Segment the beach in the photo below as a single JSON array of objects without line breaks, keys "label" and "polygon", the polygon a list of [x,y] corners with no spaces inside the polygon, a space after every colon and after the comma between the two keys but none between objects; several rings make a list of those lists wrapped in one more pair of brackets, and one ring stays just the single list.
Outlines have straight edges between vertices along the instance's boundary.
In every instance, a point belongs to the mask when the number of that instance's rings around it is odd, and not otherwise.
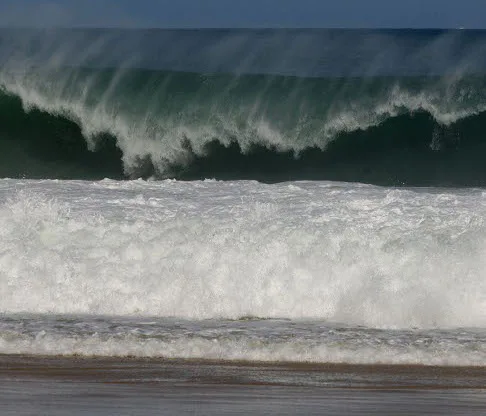
[{"label": "beach", "polygon": [[0,410],[3,415],[66,414],[114,415],[191,414],[336,414],[347,415],[382,414],[483,414],[486,410],[486,369],[482,367],[449,367],[327,364],[295,363],[261,363],[195,360],[176,360],[121,358],[51,357],[2,355],[0,359]]}]

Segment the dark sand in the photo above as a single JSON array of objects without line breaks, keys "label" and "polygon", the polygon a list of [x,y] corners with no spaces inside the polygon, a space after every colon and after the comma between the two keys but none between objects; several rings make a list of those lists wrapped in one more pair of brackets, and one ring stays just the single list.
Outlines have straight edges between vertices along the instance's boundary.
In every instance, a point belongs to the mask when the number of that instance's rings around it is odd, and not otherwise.
[{"label": "dark sand", "polygon": [[486,367],[448,367],[324,364],[283,364],[182,360],[51,357],[0,355],[0,415],[163,415],[194,414],[200,415],[247,414],[321,414],[354,415],[435,414],[439,415],[468,414],[486,415]]}]

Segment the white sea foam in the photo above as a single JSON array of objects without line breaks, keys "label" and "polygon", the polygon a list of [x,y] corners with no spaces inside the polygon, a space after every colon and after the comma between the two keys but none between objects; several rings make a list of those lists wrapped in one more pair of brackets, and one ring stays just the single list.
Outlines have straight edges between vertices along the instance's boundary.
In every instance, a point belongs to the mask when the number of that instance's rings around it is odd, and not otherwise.
[{"label": "white sea foam", "polygon": [[106,181],[98,182],[1,180],[0,186],[0,308],[3,313],[38,313],[180,317],[187,319],[257,317],[306,318],[379,328],[484,327],[486,322],[485,231],[486,199],[480,190],[400,190],[361,185],[300,182],[265,186],[254,182],[124,182]]},{"label": "white sea foam", "polygon": [[229,321],[215,320],[197,322],[154,318],[142,320],[133,318],[30,316],[11,316],[0,320],[0,353],[13,354],[124,356],[227,360],[368,364],[479,365],[486,365],[486,332],[477,330],[427,331],[380,331],[360,327],[332,326],[318,321],[258,320]]}]

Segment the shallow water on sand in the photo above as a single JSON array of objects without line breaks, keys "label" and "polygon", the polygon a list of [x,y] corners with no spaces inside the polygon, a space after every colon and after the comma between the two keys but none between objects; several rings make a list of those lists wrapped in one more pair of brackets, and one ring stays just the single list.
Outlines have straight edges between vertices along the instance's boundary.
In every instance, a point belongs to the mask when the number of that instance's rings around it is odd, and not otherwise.
[{"label": "shallow water on sand", "polygon": [[362,415],[366,414],[383,415],[419,414],[428,415],[484,414],[486,410],[486,371],[478,367],[453,367],[350,365],[280,364],[264,363],[205,361],[23,356],[4,356],[0,357],[0,415],[184,415],[269,414],[288,415],[299,414]]},{"label": "shallow water on sand", "polygon": [[167,385],[129,385],[50,381],[14,381],[0,383],[0,411],[2,415],[81,415],[88,414],[93,416],[122,415],[225,415],[229,414],[242,415],[250,414],[255,415],[275,414],[284,415],[302,414],[313,415],[323,414],[334,415],[362,415],[366,414],[383,415],[407,415],[411,414],[434,415],[457,415],[461,414],[482,415],[486,410],[486,392],[465,390],[456,391],[442,390],[401,390],[389,391],[310,388],[275,386]]}]

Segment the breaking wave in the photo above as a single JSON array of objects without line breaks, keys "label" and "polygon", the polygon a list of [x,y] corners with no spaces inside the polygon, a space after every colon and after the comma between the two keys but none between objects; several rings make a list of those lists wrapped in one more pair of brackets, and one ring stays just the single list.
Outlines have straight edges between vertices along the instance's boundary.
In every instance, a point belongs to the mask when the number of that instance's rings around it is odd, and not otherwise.
[{"label": "breaking wave", "polygon": [[291,76],[209,74],[147,70],[73,69],[31,69],[21,72],[3,71],[0,75],[0,176],[35,178],[133,178],[142,177],[196,179],[211,177],[225,179],[255,179],[263,181],[277,181],[293,179],[320,179],[354,181],[390,185],[486,185],[486,171],[484,167],[486,115],[486,78],[481,76],[334,78],[306,78]]}]

